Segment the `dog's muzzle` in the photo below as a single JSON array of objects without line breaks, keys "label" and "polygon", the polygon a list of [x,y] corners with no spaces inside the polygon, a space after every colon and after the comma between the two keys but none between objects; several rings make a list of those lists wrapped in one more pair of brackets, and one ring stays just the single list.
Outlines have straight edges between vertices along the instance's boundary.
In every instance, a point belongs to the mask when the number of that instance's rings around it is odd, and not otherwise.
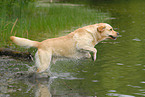
[{"label": "dog's muzzle", "polygon": [[118,38],[111,35],[109,35],[109,39],[110,38],[114,40],[116,40]]},{"label": "dog's muzzle", "polygon": [[[110,38],[114,40],[118,39],[117,38],[117,35],[116,37],[112,35],[109,35],[109,39]],[[119,35],[118,31],[117,34],[118,35]]]}]

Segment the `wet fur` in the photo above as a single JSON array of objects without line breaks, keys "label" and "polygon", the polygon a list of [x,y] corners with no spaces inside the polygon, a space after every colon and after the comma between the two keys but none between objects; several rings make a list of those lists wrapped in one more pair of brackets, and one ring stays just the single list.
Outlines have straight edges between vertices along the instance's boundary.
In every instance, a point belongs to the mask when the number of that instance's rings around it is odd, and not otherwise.
[{"label": "wet fur", "polygon": [[58,59],[65,58],[78,59],[85,58],[89,58],[91,57],[90,52],[92,52],[94,61],[96,60],[97,49],[93,47],[97,44],[97,43],[107,38],[112,38],[108,36],[111,35],[114,37],[117,37],[117,32],[113,31],[115,30],[109,31],[113,28],[108,24],[104,23],[98,23],[100,24],[89,25],[78,29],[65,36],[63,36],[61,37],[48,39],[41,42],[33,41],[23,38],[12,36],[10,38],[14,43],[20,46],[30,47],[34,47],[38,48],[38,52],[37,50],[35,57],[36,61],[36,65],[38,69],[37,72],[41,73],[42,72],[46,71],[46,69],[49,69],[51,60],[54,64]]}]

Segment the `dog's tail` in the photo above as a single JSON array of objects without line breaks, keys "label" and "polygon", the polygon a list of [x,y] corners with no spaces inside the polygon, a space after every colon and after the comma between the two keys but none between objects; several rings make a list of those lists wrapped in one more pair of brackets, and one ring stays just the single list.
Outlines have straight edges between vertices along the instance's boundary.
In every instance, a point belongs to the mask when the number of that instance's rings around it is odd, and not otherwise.
[{"label": "dog's tail", "polygon": [[16,37],[15,36],[11,36],[10,38],[16,45],[23,46],[29,48],[30,47],[34,47],[38,48],[38,46],[40,42],[34,41],[28,39]]}]

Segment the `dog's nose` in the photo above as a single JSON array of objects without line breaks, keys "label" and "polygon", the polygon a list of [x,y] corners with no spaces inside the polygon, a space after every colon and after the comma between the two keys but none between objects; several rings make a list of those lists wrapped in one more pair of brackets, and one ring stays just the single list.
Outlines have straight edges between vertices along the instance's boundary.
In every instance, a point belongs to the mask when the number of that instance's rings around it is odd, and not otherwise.
[{"label": "dog's nose", "polygon": [[117,34],[118,35],[119,35],[118,31]]}]

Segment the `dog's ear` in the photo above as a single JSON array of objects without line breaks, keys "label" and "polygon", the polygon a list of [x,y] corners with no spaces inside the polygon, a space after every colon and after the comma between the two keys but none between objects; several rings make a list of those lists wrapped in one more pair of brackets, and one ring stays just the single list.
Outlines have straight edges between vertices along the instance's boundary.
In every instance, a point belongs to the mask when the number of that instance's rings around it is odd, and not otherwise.
[{"label": "dog's ear", "polygon": [[102,24],[101,24],[97,27],[97,31],[102,32],[105,30],[106,26]]}]

